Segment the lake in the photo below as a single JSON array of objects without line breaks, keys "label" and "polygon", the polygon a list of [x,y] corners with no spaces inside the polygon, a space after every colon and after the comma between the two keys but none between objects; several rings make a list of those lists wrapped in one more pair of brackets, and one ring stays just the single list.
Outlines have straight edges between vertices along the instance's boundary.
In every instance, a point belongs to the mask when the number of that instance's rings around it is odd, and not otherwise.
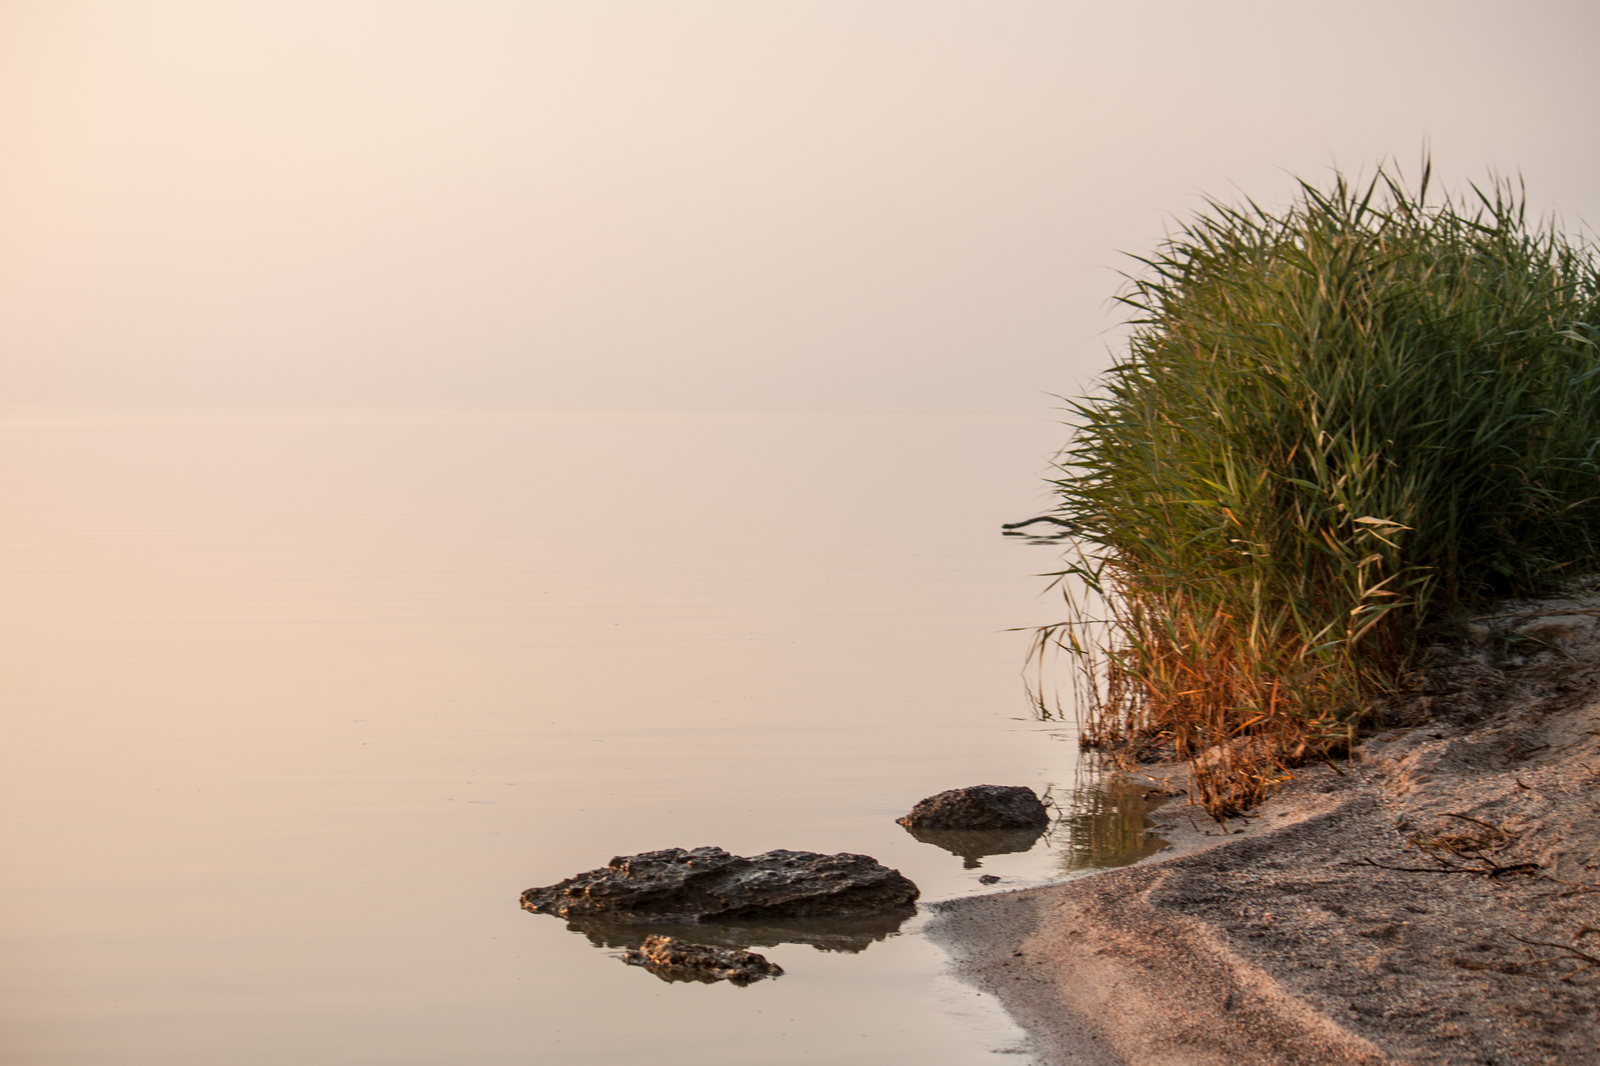
[{"label": "lake", "polygon": [[1042,475],[1065,432],[1047,413],[830,415],[194,411],[190,412],[13,412],[0,420],[0,612],[4,716],[3,1042],[6,1066],[636,1063],[990,1063],[1021,1036],[988,1000],[947,976],[918,919],[851,939],[757,947],[788,973],[747,987],[664,982],[554,918],[520,911],[517,894],[642,850],[715,845],[743,855],[779,848],[867,853],[913,878],[927,900],[1048,880],[1082,866],[1085,837],[1063,826],[1025,852],[965,857],[915,839],[892,820],[926,794],[973,783],[1024,784],[1065,797],[1078,781],[1070,729],[1032,716],[1023,670],[1031,627],[1061,616],[1044,578],[1058,553],[998,531],[1049,506]]}]

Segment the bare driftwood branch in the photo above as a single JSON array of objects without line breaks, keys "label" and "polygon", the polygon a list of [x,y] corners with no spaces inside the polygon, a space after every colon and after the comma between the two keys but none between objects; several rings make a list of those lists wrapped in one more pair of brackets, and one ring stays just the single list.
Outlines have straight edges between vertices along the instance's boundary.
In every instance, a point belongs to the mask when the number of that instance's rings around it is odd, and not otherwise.
[{"label": "bare driftwood branch", "polygon": [[1494,877],[1516,873],[1535,873],[1540,869],[1539,864],[1530,862],[1503,866],[1492,864],[1487,868],[1446,865],[1434,867],[1405,867],[1386,864],[1364,857],[1352,861],[1349,865],[1367,866],[1400,872],[1437,873],[1463,873]]}]

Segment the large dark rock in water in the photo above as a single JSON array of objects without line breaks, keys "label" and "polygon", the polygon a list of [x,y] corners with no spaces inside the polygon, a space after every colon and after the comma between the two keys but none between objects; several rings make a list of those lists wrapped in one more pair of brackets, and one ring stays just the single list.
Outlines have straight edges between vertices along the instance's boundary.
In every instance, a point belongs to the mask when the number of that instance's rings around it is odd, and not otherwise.
[{"label": "large dark rock in water", "polygon": [[638,948],[630,949],[623,957],[628,964],[643,966],[665,981],[699,981],[708,983],[727,979],[741,985],[766,977],[775,977],[783,974],[783,969],[759,954],[743,950],[731,950],[700,944],[669,936],[653,935],[645,938]]},{"label": "large dark rock in water", "polygon": [[918,802],[908,814],[898,819],[898,823],[909,828],[950,829],[1017,829],[1046,826],[1049,822],[1048,811],[1032,790],[1021,786],[979,785],[943,792]]},{"label": "large dark rock in water", "polygon": [[912,881],[867,856],[844,853],[833,855],[780,850],[745,858],[711,846],[689,850],[674,848],[612,859],[607,867],[583,873],[552,886],[528,889],[521,897],[523,909],[555,915],[580,923],[589,916],[642,921],[753,919],[850,915],[909,908],[920,894]]}]

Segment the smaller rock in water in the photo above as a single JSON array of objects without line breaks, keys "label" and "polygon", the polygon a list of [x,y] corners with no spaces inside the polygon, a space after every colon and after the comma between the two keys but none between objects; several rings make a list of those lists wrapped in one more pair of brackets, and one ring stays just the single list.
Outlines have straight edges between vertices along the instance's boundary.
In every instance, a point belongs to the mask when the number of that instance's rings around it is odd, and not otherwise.
[{"label": "smaller rock in water", "polygon": [[986,885],[990,885],[998,883],[1003,879],[998,876],[990,874],[985,874],[978,878],[979,883]]},{"label": "smaller rock in water", "polygon": [[623,959],[627,964],[645,967],[664,980],[694,980],[708,983],[723,980],[744,984],[767,977],[776,977],[784,972],[780,966],[770,962],[762,955],[744,950],[721,949],[668,936],[654,935],[646,937],[639,948],[629,949]]},{"label": "smaller rock in water", "polygon": [[946,791],[920,801],[908,814],[898,819],[898,823],[909,828],[984,829],[1025,828],[1048,825],[1048,810],[1032,790],[1021,786],[979,785]]}]

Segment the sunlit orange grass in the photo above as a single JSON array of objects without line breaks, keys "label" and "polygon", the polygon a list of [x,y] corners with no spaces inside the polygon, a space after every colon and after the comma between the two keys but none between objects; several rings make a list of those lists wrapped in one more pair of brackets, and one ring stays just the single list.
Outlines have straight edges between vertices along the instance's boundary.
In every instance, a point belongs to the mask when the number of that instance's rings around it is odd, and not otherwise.
[{"label": "sunlit orange grass", "polygon": [[1304,642],[1289,634],[1271,634],[1268,640],[1251,641],[1222,609],[1200,616],[1181,610],[1156,610],[1146,598],[1124,595],[1113,598],[1117,644],[1105,647],[1102,682],[1083,694],[1090,700],[1081,738],[1085,746],[1105,751],[1126,769],[1140,756],[1166,756],[1190,760],[1196,800],[1216,817],[1228,817],[1254,806],[1304,760],[1335,755],[1349,746],[1352,703],[1362,695],[1361,674],[1392,657],[1376,654],[1376,647],[1391,635],[1380,620],[1362,638],[1374,646],[1371,662],[1355,665],[1328,661],[1309,662]]}]

